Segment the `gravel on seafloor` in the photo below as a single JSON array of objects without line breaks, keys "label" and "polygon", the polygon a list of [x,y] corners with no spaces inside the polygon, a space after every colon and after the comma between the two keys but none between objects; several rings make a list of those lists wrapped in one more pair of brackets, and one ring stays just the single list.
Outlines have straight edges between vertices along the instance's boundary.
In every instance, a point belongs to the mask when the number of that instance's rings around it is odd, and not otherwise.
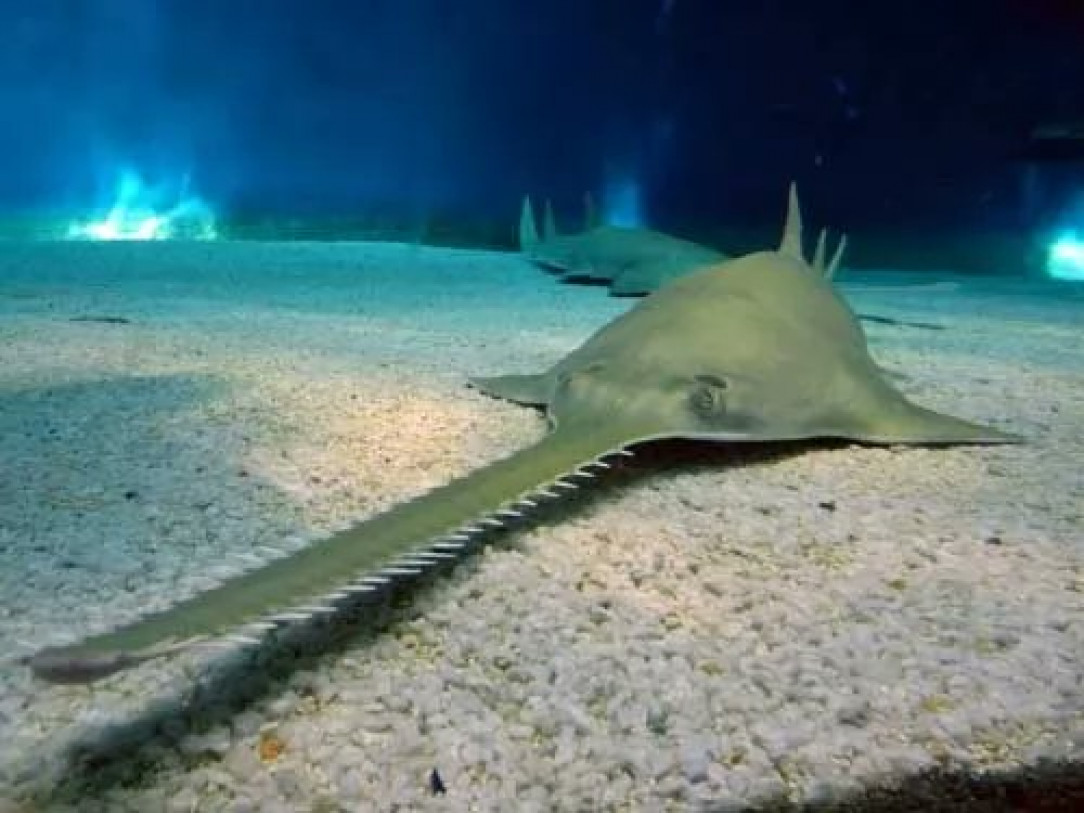
[{"label": "gravel on seafloor", "polygon": [[[151,664],[89,688],[44,686],[10,662],[0,673],[0,812],[516,810],[738,810],[771,803],[852,805],[878,789],[919,785],[925,775],[1024,777],[1062,761],[1077,765],[1084,751],[1084,468],[1084,360],[1063,350],[1078,337],[1083,305],[964,289],[945,294],[855,293],[863,310],[946,323],[943,332],[877,324],[867,327],[879,361],[909,376],[899,385],[925,405],[1021,432],[1025,445],[981,448],[873,448],[836,444],[746,448],[683,445],[646,451],[594,486],[434,578],[338,621],[249,651]],[[545,432],[537,413],[484,397],[462,386],[467,375],[542,369],[625,306],[596,290],[561,287],[514,257],[394,246],[253,247],[168,249],[162,278],[135,272],[157,256],[130,248],[36,255],[0,253],[0,419],[0,657],[122,622],[191,594],[232,555],[259,545],[291,548],[520,448]],[[932,782],[916,809],[949,809],[948,784]],[[89,314],[123,315],[129,322],[68,320]],[[86,274],[53,281],[69,263]]]}]

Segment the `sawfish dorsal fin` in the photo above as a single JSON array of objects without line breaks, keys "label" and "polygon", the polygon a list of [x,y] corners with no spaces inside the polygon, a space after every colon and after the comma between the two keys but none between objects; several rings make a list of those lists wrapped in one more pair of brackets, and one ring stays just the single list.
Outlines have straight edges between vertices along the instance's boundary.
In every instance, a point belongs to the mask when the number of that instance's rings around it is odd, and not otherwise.
[{"label": "sawfish dorsal fin", "polygon": [[826,257],[827,229],[822,229],[819,234],[812,265],[815,272],[827,280],[832,281],[841,264],[847,244],[847,236],[842,234],[831,259],[826,265],[825,263]]},{"label": "sawfish dorsal fin", "polygon": [[[787,214],[782,238],[777,252],[805,263],[802,244],[802,220],[796,183],[792,182],[789,189]],[[816,273],[828,280],[832,280],[839,269],[847,244],[847,235],[842,235],[830,261],[826,265],[827,245],[827,230],[823,229],[819,232],[812,262],[812,267]]]},{"label": "sawfish dorsal fin", "polygon": [[778,253],[782,254],[805,263],[802,247],[802,223],[799,200],[795,181],[790,183],[788,198],[788,205],[783,234]]},{"label": "sawfish dorsal fin", "polygon": [[842,261],[848,242],[848,238],[846,234],[842,234],[832,258],[827,267],[823,269],[823,275],[826,280],[832,280],[840,268]]},{"label": "sawfish dorsal fin", "polygon": [[827,229],[823,228],[819,232],[814,254],[812,265],[815,271],[822,276],[826,276],[825,268]]}]

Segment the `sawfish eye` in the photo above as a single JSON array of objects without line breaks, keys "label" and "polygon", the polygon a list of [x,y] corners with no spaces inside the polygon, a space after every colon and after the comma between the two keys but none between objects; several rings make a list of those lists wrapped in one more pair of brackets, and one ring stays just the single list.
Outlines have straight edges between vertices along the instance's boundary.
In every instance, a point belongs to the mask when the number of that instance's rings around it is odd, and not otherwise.
[{"label": "sawfish eye", "polygon": [[695,386],[689,397],[690,406],[696,413],[706,415],[726,412],[725,392],[729,386],[726,381],[716,376],[706,374],[694,376]]}]

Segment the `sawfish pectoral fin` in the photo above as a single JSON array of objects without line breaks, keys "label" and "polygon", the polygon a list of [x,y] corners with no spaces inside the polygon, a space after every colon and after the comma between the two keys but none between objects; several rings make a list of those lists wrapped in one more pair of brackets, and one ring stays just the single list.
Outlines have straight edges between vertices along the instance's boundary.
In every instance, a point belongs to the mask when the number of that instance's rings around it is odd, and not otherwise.
[{"label": "sawfish pectoral fin", "polygon": [[469,379],[469,385],[490,396],[511,401],[515,403],[536,406],[544,406],[549,403],[551,391],[551,383],[549,374],[539,374],[537,375],[506,375],[490,377],[473,377]]},{"label": "sawfish pectoral fin", "polygon": [[1011,444],[1025,442],[1023,437],[988,426],[934,411],[914,404],[901,396],[897,396],[877,411],[839,434],[859,441],[878,444],[951,445],[968,444],[983,445]]}]

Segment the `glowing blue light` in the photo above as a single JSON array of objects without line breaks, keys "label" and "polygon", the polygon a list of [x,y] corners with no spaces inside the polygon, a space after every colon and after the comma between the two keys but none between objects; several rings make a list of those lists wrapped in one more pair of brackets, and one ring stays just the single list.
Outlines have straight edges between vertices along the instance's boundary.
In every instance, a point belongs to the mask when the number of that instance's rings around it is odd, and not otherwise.
[{"label": "glowing blue light", "polygon": [[146,187],[137,173],[127,169],[119,177],[113,204],[107,213],[98,219],[70,224],[67,235],[72,239],[112,240],[216,239],[217,235],[214,213],[202,199],[187,192],[183,183],[179,201],[164,211],[159,211],[156,203],[162,194]]},{"label": "glowing blue light", "polygon": [[615,226],[628,227],[641,227],[644,223],[643,203],[641,186],[637,180],[631,177],[625,176],[617,178],[611,178],[607,183],[604,191],[603,208],[605,222]]},{"label": "glowing blue light", "polygon": [[1049,245],[1047,253],[1046,272],[1049,276],[1055,279],[1075,281],[1084,281],[1084,240],[1078,238],[1075,233],[1070,232],[1062,235]]}]

